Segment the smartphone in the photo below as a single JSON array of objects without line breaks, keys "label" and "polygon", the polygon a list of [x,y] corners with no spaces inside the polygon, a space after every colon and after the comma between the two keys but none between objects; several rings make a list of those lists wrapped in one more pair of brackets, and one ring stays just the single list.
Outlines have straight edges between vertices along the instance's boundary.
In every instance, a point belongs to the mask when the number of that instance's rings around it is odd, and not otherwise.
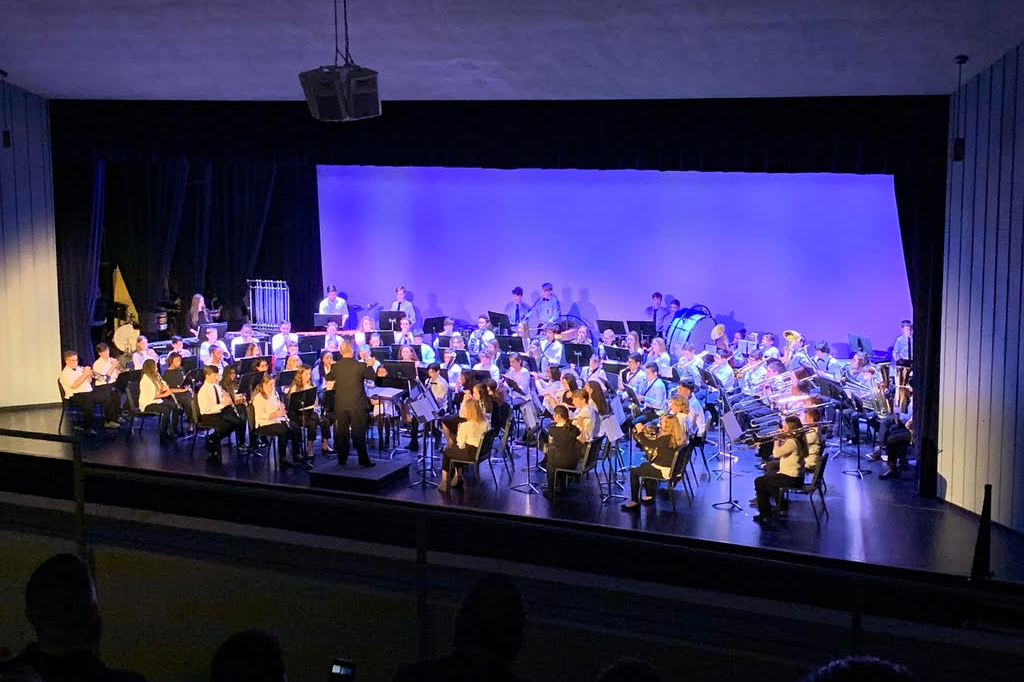
[{"label": "smartphone", "polygon": [[354,662],[349,659],[339,656],[332,662],[329,678],[329,682],[351,682],[354,678]]}]

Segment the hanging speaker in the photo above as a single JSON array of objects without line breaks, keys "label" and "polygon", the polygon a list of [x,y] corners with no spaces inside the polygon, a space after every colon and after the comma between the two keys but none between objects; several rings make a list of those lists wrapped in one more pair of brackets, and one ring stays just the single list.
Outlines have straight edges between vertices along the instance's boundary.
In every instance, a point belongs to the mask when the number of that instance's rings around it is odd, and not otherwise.
[{"label": "hanging speaker", "polygon": [[324,66],[300,73],[299,78],[312,116],[317,120],[333,122],[364,119],[378,116],[382,113],[377,86],[377,71],[352,64],[337,66]]}]

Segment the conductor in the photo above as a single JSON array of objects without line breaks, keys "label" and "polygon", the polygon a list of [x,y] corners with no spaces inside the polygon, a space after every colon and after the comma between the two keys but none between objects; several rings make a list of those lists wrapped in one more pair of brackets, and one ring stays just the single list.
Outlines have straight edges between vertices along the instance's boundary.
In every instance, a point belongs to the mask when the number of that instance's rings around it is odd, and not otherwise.
[{"label": "conductor", "polygon": [[365,467],[371,467],[375,464],[369,459],[366,441],[366,430],[370,406],[364,388],[364,381],[371,381],[375,379],[375,374],[369,366],[353,358],[352,344],[346,341],[340,345],[341,359],[333,364],[325,379],[334,382],[335,396],[335,417],[336,421],[335,442],[339,465],[345,465],[349,452],[349,429],[357,453],[359,465]]}]

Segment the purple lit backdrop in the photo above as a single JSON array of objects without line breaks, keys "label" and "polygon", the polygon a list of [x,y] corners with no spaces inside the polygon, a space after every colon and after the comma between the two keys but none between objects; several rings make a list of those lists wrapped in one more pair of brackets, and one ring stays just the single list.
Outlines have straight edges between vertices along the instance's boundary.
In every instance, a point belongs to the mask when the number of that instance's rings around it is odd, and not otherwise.
[{"label": "purple lit backdrop", "polygon": [[595,319],[640,319],[655,289],[679,299],[684,307],[701,302],[731,328],[741,324],[752,330],[800,329],[808,338],[845,342],[849,331],[866,335],[881,349],[898,334],[898,321],[912,313],[891,176],[868,175],[707,173],[687,172],[320,166],[318,172],[324,284],[335,284],[357,303],[393,301],[393,287],[402,282],[408,289],[421,318],[444,314],[467,319],[487,310],[502,310],[514,285],[521,285],[532,302],[544,281],[552,281],[563,308],[593,323]]}]

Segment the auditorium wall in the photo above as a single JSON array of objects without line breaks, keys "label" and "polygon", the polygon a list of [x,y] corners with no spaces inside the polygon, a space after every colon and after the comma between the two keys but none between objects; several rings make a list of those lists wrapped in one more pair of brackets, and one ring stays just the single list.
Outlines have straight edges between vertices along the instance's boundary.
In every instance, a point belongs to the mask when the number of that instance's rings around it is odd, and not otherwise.
[{"label": "auditorium wall", "polygon": [[985,483],[993,486],[992,519],[1024,533],[1024,357],[1019,346],[1024,334],[1024,292],[1022,278],[1024,250],[1024,43],[969,80],[952,100],[950,130],[959,127],[966,142],[964,161],[949,161],[948,176],[943,296],[939,441],[939,496],[962,507],[981,512]]},{"label": "auditorium wall", "polygon": [[[53,380],[59,370],[60,349],[58,323],[57,280],[49,112],[47,101],[9,83],[0,81],[0,130],[9,131],[9,147],[6,138],[0,142],[0,349],[0,375],[4,389],[0,391],[0,407],[57,402],[59,397]],[[26,371],[41,362],[47,381],[42,381],[38,372]]]}]

